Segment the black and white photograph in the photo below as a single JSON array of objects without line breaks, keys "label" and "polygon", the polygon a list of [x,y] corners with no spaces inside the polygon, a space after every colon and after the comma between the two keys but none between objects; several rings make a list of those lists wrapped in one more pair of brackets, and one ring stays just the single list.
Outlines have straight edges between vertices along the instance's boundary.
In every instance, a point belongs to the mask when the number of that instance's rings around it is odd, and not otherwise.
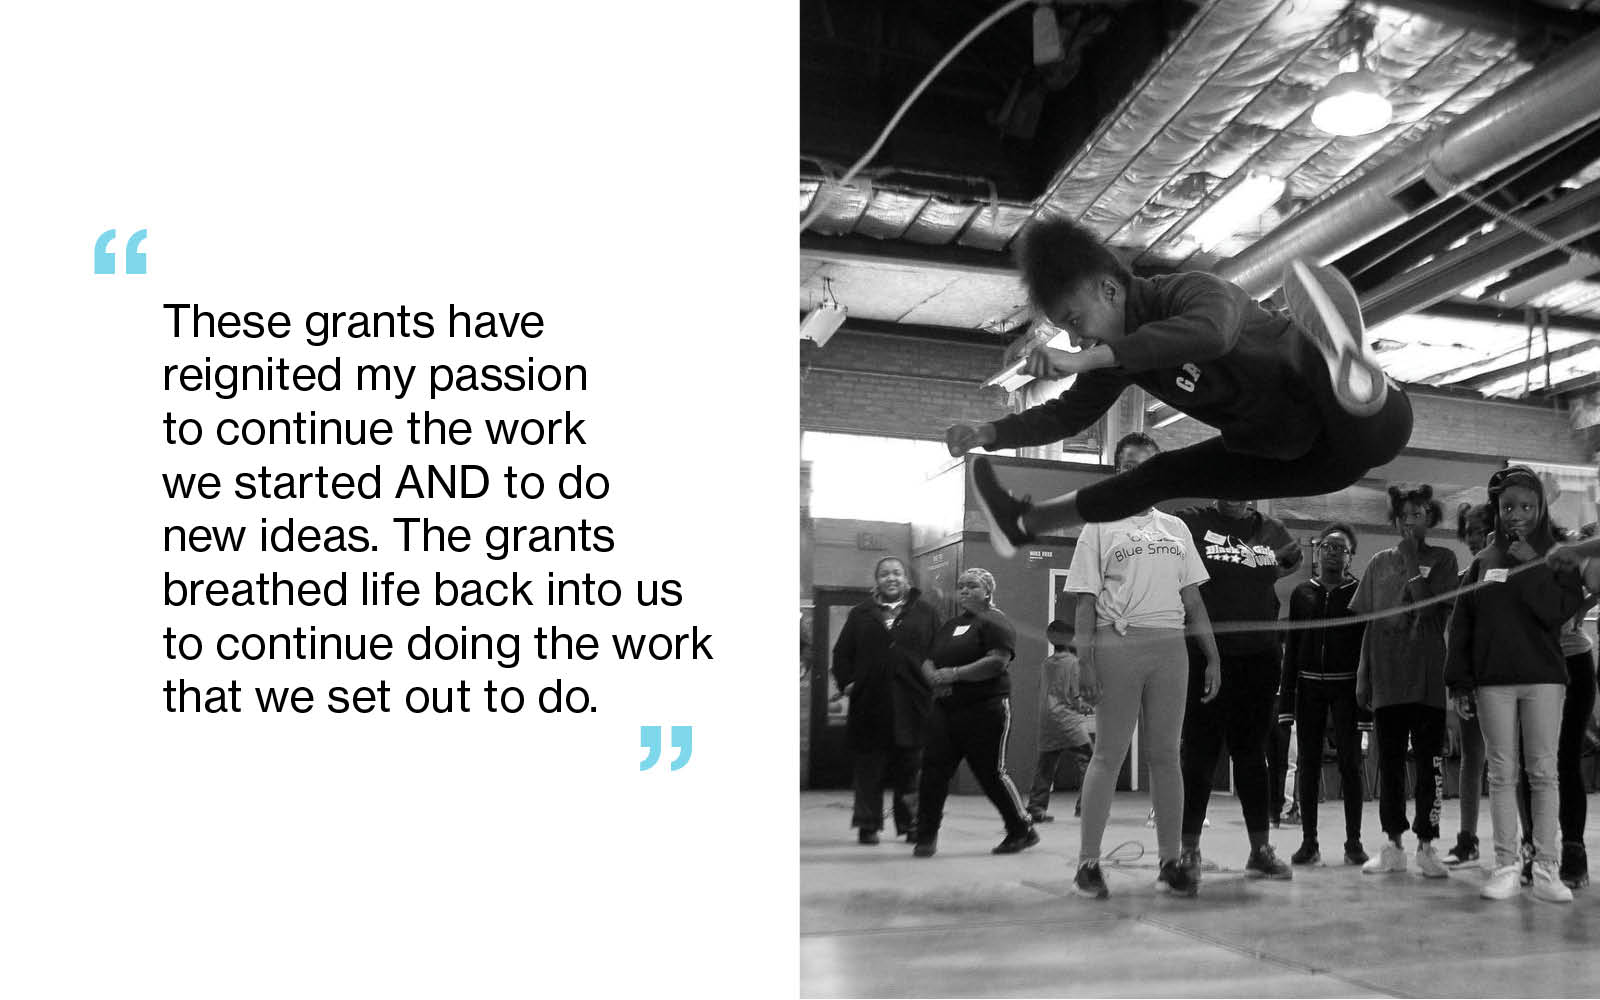
[{"label": "black and white photograph", "polygon": [[803,997],[1570,997],[1595,995],[1600,963],[1587,923],[1600,906],[1586,847],[1600,842],[1596,655],[1600,570],[1600,1],[1260,0],[802,0],[799,6],[799,422],[800,426],[799,963]]}]

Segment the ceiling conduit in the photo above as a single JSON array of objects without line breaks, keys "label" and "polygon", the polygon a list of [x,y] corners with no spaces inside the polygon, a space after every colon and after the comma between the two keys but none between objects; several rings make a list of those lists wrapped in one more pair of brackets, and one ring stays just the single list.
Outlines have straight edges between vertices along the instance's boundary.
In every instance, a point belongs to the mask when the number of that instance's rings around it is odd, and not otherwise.
[{"label": "ceiling conduit", "polygon": [[1215,273],[1260,298],[1279,287],[1282,268],[1295,257],[1324,263],[1389,230],[1470,185],[1600,118],[1600,32],[1593,32],[1423,142],[1293,218],[1242,253],[1216,266]]}]

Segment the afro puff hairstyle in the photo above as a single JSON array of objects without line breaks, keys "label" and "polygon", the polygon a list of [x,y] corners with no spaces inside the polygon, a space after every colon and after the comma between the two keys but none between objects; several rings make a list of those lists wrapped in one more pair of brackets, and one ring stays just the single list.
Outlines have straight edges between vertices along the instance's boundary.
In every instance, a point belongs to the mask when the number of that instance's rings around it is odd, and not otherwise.
[{"label": "afro puff hairstyle", "polygon": [[1389,497],[1389,514],[1391,522],[1397,522],[1400,518],[1403,507],[1407,504],[1414,504],[1426,510],[1428,527],[1434,527],[1441,523],[1444,513],[1442,504],[1434,499],[1431,485],[1425,484],[1407,490],[1391,484],[1387,490]]},{"label": "afro puff hairstyle", "polygon": [[1482,527],[1485,532],[1489,531],[1493,522],[1493,511],[1489,504],[1479,504],[1475,505],[1467,502],[1463,502],[1458,506],[1457,515],[1457,536],[1459,540],[1466,542],[1469,526],[1475,522]]}]

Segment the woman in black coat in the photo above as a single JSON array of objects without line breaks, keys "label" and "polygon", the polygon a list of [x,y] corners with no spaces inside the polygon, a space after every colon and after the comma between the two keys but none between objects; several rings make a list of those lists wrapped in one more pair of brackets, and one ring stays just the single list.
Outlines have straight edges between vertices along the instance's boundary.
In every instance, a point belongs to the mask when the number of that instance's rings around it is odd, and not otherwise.
[{"label": "woman in black coat", "polygon": [[932,692],[920,666],[930,653],[940,616],[909,582],[906,566],[899,558],[888,557],[877,562],[873,596],[850,611],[834,648],[831,671],[841,692],[849,697],[847,734],[854,757],[855,802],[852,821],[861,844],[877,844],[883,823],[882,799],[885,787],[893,788],[893,813],[897,835],[914,842],[917,792],[923,745],[923,731]]}]

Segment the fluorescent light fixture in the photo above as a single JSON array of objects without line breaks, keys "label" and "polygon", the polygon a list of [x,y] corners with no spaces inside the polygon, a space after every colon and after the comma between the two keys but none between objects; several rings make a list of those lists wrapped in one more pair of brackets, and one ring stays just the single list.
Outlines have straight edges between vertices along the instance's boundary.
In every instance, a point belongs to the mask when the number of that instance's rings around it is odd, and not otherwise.
[{"label": "fluorescent light fixture", "polygon": [[1337,136],[1363,136],[1387,127],[1392,118],[1392,106],[1388,98],[1381,93],[1377,76],[1364,70],[1338,74],[1324,88],[1312,112],[1312,123],[1320,130]]},{"label": "fluorescent light fixture", "polygon": [[1000,386],[1009,392],[1032,378],[1024,374],[1022,370],[1028,361],[1025,356],[1008,365],[984,383],[985,388]]},{"label": "fluorescent light fixture", "polygon": [[1047,3],[1042,3],[1034,10],[1033,21],[1033,61],[1036,66],[1043,66],[1058,62],[1064,57],[1059,31],[1054,11]]},{"label": "fluorescent light fixture", "polygon": [[1229,189],[1185,231],[1185,235],[1197,243],[1202,250],[1209,251],[1214,249],[1248,223],[1257,219],[1281,198],[1286,188],[1286,181],[1263,174],[1250,173]]},{"label": "fluorescent light fixture", "polygon": [[800,328],[800,338],[813,340],[819,348],[823,347],[844,322],[847,316],[847,308],[835,302],[825,301],[814,309],[803,321]]}]

